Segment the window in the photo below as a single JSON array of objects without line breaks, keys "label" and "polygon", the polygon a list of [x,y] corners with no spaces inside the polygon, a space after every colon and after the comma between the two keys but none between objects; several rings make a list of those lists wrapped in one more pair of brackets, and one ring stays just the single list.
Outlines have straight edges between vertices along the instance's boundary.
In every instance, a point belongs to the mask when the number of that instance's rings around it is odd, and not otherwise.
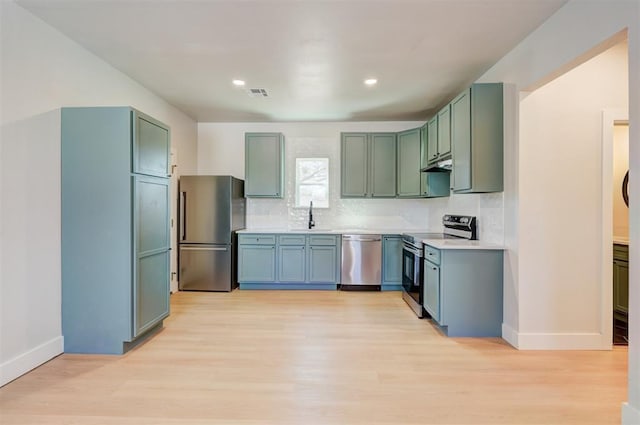
[{"label": "window", "polygon": [[308,207],[311,201],[313,201],[313,206],[320,208],[329,208],[329,158],[296,158],[296,180],[295,207]]}]

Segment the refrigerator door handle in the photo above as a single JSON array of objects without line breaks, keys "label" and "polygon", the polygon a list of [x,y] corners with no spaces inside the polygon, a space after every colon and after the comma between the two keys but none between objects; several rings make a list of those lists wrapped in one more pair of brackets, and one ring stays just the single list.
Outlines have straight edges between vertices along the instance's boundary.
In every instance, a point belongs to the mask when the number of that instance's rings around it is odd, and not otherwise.
[{"label": "refrigerator door handle", "polygon": [[180,250],[199,251],[227,251],[229,247],[201,247],[185,246],[181,246]]},{"label": "refrigerator door handle", "polygon": [[180,192],[180,209],[181,207],[180,216],[181,221],[180,232],[180,240],[183,241],[186,239],[186,192]]}]

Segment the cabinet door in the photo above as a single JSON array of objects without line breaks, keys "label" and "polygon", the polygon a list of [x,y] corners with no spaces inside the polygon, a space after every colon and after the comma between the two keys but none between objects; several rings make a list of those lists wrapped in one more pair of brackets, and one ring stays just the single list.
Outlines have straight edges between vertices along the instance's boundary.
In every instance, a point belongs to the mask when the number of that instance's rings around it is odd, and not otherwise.
[{"label": "cabinet door", "polygon": [[410,130],[398,133],[398,168],[397,172],[398,178],[398,196],[403,197],[420,197],[420,128],[416,129]]},{"label": "cabinet door", "polygon": [[169,174],[168,166],[169,158],[169,128],[158,121],[137,111],[132,111],[133,133],[132,157],[133,159],[132,169],[134,173],[142,174],[161,177],[167,177]]},{"label": "cabinet door", "polygon": [[276,276],[276,264],[275,245],[240,245],[238,252],[238,278],[239,282],[275,282]]},{"label": "cabinet door", "polygon": [[279,256],[278,279],[279,282],[304,282],[306,277],[305,268],[306,259],[305,256],[305,246],[287,245],[279,246]]},{"label": "cabinet door", "polygon": [[169,266],[170,260],[169,255],[169,251],[162,251],[157,253],[139,257],[136,262],[135,271],[136,272],[134,290],[134,313],[133,336],[136,337],[155,325],[161,320],[169,315]]},{"label": "cabinet door", "polygon": [[450,172],[423,172],[421,176],[421,193],[423,197],[443,197],[450,196]]},{"label": "cabinet door", "polygon": [[366,133],[342,133],[341,138],[341,197],[364,197],[368,195],[368,138]]},{"label": "cabinet door", "polygon": [[432,317],[436,322],[440,323],[440,267],[428,261],[424,260],[424,285],[423,292],[424,308]]},{"label": "cabinet door", "polygon": [[154,325],[168,315],[169,311],[169,187],[167,179],[150,177],[136,176],[132,178],[133,184],[133,238],[134,244],[133,307],[134,312],[133,335],[135,337]]},{"label": "cabinet door", "polygon": [[614,284],[613,297],[613,307],[614,311],[622,312],[628,314],[629,284],[629,277],[628,262],[618,260],[614,260],[613,265],[613,280]]},{"label": "cabinet door", "polygon": [[427,132],[428,150],[427,148],[428,156],[428,162],[432,162],[436,161],[439,155],[438,152],[438,126],[437,115],[427,123]]},{"label": "cabinet door", "polygon": [[420,128],[421,150],[421,170],[427,167],[429,162],[428,153],[428,123],[426,123]]},{"label": "cabinet door", "polygon": [[309,272],[308,281],[311,283],[335,283],[337,274],[337,248],[334,246],[309,246],[309,257],[308,266]]},{"label": "cabinet door", "polygon": [[284,141],[281,133],[245,133],[245,197],[283,198],[283,163]]},{"label": "cabinet door", "polygon": [[451,152],[450,114],[450,104],[445,107],[438,113],[437,124],[438,156],[442,158],[443,157],[448,156]]},{"label": "cabinet door", "polygon": [[382,265],[383,269],[383,283],[392,283],[399,284],[402,280],[402,238],[398,236],[383,236],[383,261]]},{"label": "cabinet door", "polygon": [[396,197],[396,134],[375,133],[370,135],[370,188],[369,192],[372,197]]},{"label": "cabinet door", "polygon": [[451,134],[452,146],[454,191],[461,191],[471,189],[471,153],[471,105],[470,98],[471,94],[469,89],[452,101],[451,106]]}]

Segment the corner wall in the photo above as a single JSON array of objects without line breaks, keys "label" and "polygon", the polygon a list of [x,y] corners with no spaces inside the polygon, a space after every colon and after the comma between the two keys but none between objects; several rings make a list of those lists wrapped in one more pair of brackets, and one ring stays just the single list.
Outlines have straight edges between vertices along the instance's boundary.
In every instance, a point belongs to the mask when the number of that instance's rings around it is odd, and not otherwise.
[{"label": "corner wall", "polygon": [[60,219],[60,108],[64,106],[132,106],[166,123],[171,127],[172,143],[179,150],[180,170],[184,173],[195,172],[197,130],[195,121],[11,1],[0,1],[1,34],[0,80],[2,121],[0,155],[0,295],[0,386],[8,382],[62,352],[61,318]]},{"label": "corner wall", "polygon": [[[634,248],[634,241],[640,241],[640,145],[640,60],[640,2],[633,0],[591,1],[571,0],[497,63],[480,78],[479,82],[503,81],[514,84],[517,90],[513,101],[518,102],[517,93],[538,88],[570,69],[628,37],[629,78],[630,168],[630,253],[630,294],[629,401],[623,405],[622,417],[625,424],[640,424],[640,332],[640,252]],[[523,322],[523,312],[532,305],[531,300],[524,297],[522,291],[535,288],[524,288],[519,278],[524,274],[517,268],[523,260],[521,249],[527,249],[522,240],[519,219],[529,211],[523,211],[521,201],[526,194],[519,192],[519,184],[505,190],[505,203],[509,211],[505,216],[505,241],[508,248],[507,255],[511,260],[505,263],[505,299],[515,300],[515,304],[505,311],[504,336],[518,346],[517,336],[520,329],[532,328],[536,325]],[[519,151],[522,142],[516,133],[507,143],[512,156],[509,160],[516,164],[527,159]],[[520,182],[526,178],[516,166],[506,171],[505,180]],[[518,117],[512,120],[513,125],[519,129]]]},{"label": "corner wall", "polygon": [[[627,45],[623,43],[615,46],[527,95],[520,103],[520,212],[519,216],[520,238],[520,297],[528,302],[520,304],[519,348],[605,349],[611,347],[611,280],[611,272],[603,293],[602,268],[612,262],[612,241],[603,247],[603,232],[612,232],[612,219],[603,225],[603,156],[606,149],[610,158],[613,147],[610,142],[603,146],[602,135],[602,111],[608,109],[627,110],[628,100]],[[606,325],[602,323],[603,316],[609,319]],[[608,172],[614,166],[610,160]]]}]

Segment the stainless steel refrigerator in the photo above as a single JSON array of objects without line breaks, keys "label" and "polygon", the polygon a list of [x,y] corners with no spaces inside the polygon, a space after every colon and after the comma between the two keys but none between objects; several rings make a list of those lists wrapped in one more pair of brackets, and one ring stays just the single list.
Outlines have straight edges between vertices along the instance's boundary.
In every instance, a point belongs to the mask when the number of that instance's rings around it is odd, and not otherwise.
[{"label": "stainless steel refrigerator", "polygon": [[246,206],[244,195],[244,181],[230,176],[181,176],[179,182],[179,227],[178,231],[179,245],[179,289],[189,291],[230,291],[237,287],[237,238],[236,231],[245,228]]}]

